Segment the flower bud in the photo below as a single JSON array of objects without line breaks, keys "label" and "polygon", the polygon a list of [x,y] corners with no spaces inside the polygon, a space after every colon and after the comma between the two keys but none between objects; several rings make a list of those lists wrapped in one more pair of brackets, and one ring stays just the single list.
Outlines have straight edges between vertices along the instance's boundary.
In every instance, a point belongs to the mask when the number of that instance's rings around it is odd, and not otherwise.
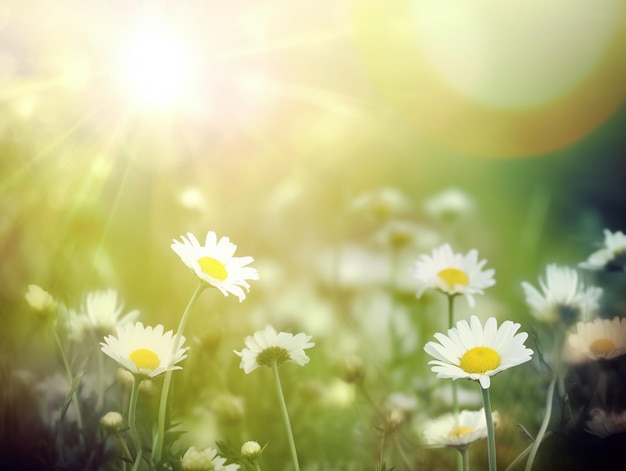
[{"label": "flower bud", "polygon": [[120,431],[123,426],[123,419],[122,415],[118,412],[114,411],[110,411],[100,418],[100,424],[104,430],[110,433],[114,433]]},{"label": "flower bud", "polygon": [[363,382],[365,377],[365,365],[363,361],[360,357],[356,356],[349,356],[344,359],[340,367],[340,377],[348,383],[354,383],[359,384]]},{"label": "flower bud", "polygon": [[56,311],[57,304],[52,295],[37,285],[31,284],[28,288],[25,298],[29,305],[43,317],[46,317]]},{"label": "flower bud", "polygon": [[258,459],[260,457],[262,450],[261,446],[255,441],[246,441],[241,447],[241,453],[242,457],[252,460]]}]

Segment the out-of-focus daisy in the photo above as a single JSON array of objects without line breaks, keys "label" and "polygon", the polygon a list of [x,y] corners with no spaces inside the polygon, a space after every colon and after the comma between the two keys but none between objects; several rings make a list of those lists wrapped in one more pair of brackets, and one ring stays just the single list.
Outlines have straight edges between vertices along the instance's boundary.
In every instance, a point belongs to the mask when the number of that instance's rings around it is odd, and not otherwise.
[{"label": "out-of-focus daisy", "polygon": [[306,365],[310,360],[303,350],[313,347],[316,343],[310,342],[311,336],[301,333],[294,335],[290,333],[282,332],[278,333],[273,327],[268,325],[264,330],[258,331],[251,336],[246,337],[244,342],[246,346],[241,352],[233,351],[241,358],[240,367],[248,374],[260,366],[271,366],[275,361],[278,366],[286,361],[292,361],[302,366]]},{"label": "out-of-focus daisy", "polygon": [[223,237],[218,240],[215,232],[209,231],[202,246],[192,233],[187,233],[187,237],[181,236],[182,241],[174,240],[171,247],[188,267],[193,270],[199,279],[218,289],[226,296],[230,293],[238,297],[240,302],[245,298],[250,286],[246,280],[258,280],[257,269],[246,266],[255,260],[251,256],[235,257],[236,245],[232,243],[228,237]]},{"label": "out-of-focus daisy", "polygon": [[475,210],[475,202],[468,194],[457,188],[450,188],[434,195],[425,201],[423,206],[426,213],[433,218],[446,222],[456,221],[465,217]]},{"label": "out-of-focus daisy", "polygon": [[469,325],[465,320],[458,321],[456,326],[448,330],[447,336],[436,332],[435,337],[439,342],[428,342],[424,348],[427,353],[437,359],[428,362],[433,366],[432,371],[436,373],[438,378],[450,378],[454,380],[461,378],[465,378],[478,381],[483,389],[490,388],[490,377],[500,372],[530,360],[533,353],[531,349],[525,347],[524,343],[528,336],[526,333],[516,333],[521,325],[510,321],[504,321],[498,329],[495,317],[489,318],[483,327],[477,316],[471,316]]},{"label": "out-of-focus daisy", "polygon": [[601,409],[593,409],[591,412],[591,419],[587,422],[587,426],[586,430],[590,433],[599,437],[604,438],[614,434],[626,432],[626,411],[616,412],[607,412]]},{"label": "out-of-focus daisy", "polygon": [[[444,447],[464,448],[479,440],[487,437],[487,426],[484,408],[478,411],[473,411],[463,410],[458,415],[453,413],[447,414],[426,422],[423,426],[421,431],[424,441],[427,445]],[[499,416],[498,412],[492,412],[493,421],[496,426],[499,422]]]},{"label": "out-of-focus daisy", "polygon": [[625,354],[626,352],[626,319],[622,319],[617,316],[612,319],[596,319],[592,322],[585,323],[581,322],[577,323],[575,332],[569,334],[564,355],[567,362],[577,362],[604,359],[609,360]]},{"label": "out-of-focus daisy", "polygon": [[620,231],[613,233],[605,228],[604,233],[604,240],[603,247],[590,255],[585,262],[580,263],[580,267],[588,269],[595,270],[623,271],[626,266],[626,235]]},{"label": "out-of-focus daisy", "polygon": [[475,303],[473,295],[478,294],[483,294],[483,290],[494,285],[494,269],[482,270],[487,260],[478,261],[478,254],[476,250],[472,250],[465,255],[453,252],[450,244],[445,244],[433,250],[432,255],[423,255],[415,262],[413,273],[418,282],[417,298],[421,297],[426,289],[436,289],[451,296],[462,295],[466,297],[470,307],[474,307]]},{"label": "out-of-focus daisy", "polygon": [[237,464],[231,464],[225,465],[226,459],[218,455],[217,449],[209,448],[204,450],[200,450],[193,446],[186,451],[181,460],[181,466],[184,471],[237,471],[241,466]]},{"label": "out-of-focus daisy", "polygon": [[563,321],[566,325],[570,325],[582,318],[590,318],[597,311],[603,290],[597,287],[587,287],[580,281],[576,270],[568,267],[560,267],[554,264],[549,264],[546,269],[546,280],[539,279],[540,291],[526,281],[521,283],[526,297],[526,301],[533,315],[539,320],[547,322]]},{"label": "out-of-focus daisy", "polygon": [[376,220],[387,220],[392,217],[400,215],[407,211],[410,207],[409,201],[403,193],[397,189],[390,187],[385,187],[377,190],[359,195],[352,202],[351,207],[354,211],[362,213]]},{"label": "out-of-focus daisy", "polygon": [[116,327],[125,325],[134,322],[139,315],[139,311],[133,310],[121,317],[123,310],[123,304],[118,303],[118,294],[116,290],[111,289],[103,291],[93,291],[88,293],[85,305],[78,311],[70,310],[69,315],[70,333],[76,338],[83,338],[85,334],[91,332],[98,338],[115,332]]},{"label": "out-of-focus daisy", "polygon": [[25,298],[29,305],[37,312],[42,314],[42,316],[56,311],[57,303],[52,295],[37,285],[30,284],[26,293]]},{"label": "out-of-focus daisy", "polygon": [[101,344],[103,352],[116,361],[123,367],[135,375],[152,378],[168,371],[182,368],[176,364],[186,358],[186,352],[188,348],[181,348],[186,338],[181,335],[176,346],[173,331],[163,332],[164,327],[160,324],[155,327],[146,327],[140,322],[133,324],[129,324],[117,328],[117,337],[112,335],[105,337]]},{"label": "out-of-focus daisy", "polygon": [[384,224],[374,235],[374,241],[381,246],[393,250],[400,250],[410,247],[427,250],[437,245],[441,242],[441,235],[436,231],[413,221],[407,220],[393,219]]}]

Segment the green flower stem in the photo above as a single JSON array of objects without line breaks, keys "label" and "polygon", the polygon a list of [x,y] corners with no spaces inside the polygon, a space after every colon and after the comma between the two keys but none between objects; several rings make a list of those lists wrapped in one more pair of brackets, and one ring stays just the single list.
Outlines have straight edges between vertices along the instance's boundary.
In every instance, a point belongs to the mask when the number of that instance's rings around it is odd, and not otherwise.
[{"label": "green flower stem", "polygon": [[553,398],[555,386],[557,380],[557,376],[554,376],[549,385],[547,394],[546,405],[546,409],[542,423],[538,434],[533,444],[525,469],[525,471],[530,471],[537,453],[540,445],[544,437],[550,420],[552,409]]},{"label": "green flower stem", "polygon": [[[519,463],[528,455],[532,448],[534,443],[534,439],[532,443],[526,448],[509,464],[505,470],[506,471],[512,471],[517,465]],[[544,439],[551,435],[551,431],[547,431],[544,436]]]},{"label": "green flower stem", "polygon": [[448,328],[452,328],[454,325],[454,295],[447,295],[448,299]]},{"label": "green flower stem", "polygon": [[[118,444],[122,450],[124,458],[126,458],[130,461],[132,461],[132,456],[124,438],[118,433],[116,433],[115,436],[116,440]],[[123,471],[127,470],[126,469],[126,464],[127,464],[125,459],[122,459],[122,465]]]},{"label": "green flower stem", "polygon": [[[448,327],[449,329],[453,328],[454,324],[454,301],[455,295],[448,295]],[[456,418],[459,413],[459,409],[458,394],[457,385],[456,381],[452,381],[452,390],[453,408],[453,412]]]},{"label": "green flower stem", "polygon": [[132,384],[128,413],[128,423],[132,440],[136,451],[136,457],[131,471],[137,471],[142,457],[142,446],[136,427],[136,412],[139,388],[139,385],[142,380],[136,377],[135,377]]},{"label": "green flower stem", "polygon": [[[452,381],[452,390],[453,412],[456,421],[459,416],[460,410],[458,398],[458,387],[456,381]],[[448,299],[448,327],[449,329],[453,328],[454,324],[454,299],[456,295],[451,295],[447,295]],[[457,465],[456,467],[457,471],[462,471],[464,464],[462,461],[462,456],[459,456],[457,460]]]},{"label": "green flower stem", "polygon": [[279,375],[277,362],[273,359],[271,365],[276,385],[285,426],[287,432],[291,453],[293,463],[295,471],[300,471],[295,442],[291,425],[282,389]]},{"label": "green flower stem", "polygon": [[[97,394],[95,409],[98,411],[102,410],[104,402],[104,377],[105,379],[104,370],[103,353],[98,349],[96,352],[96,358],[98,370],[96,395]],[[93,329],[91,329],[91,336],[94,341],[94,345],[98,345],[99,339]]]},{"label": "green flower stem", "polygon": [[[159,409],[157,429],[154,440],[152,459],[153,463],[157,463],[161,461],[164,436],[165,432],[165,423],[167,408],[168,397],[173,371],[169,369],[165,375],[162,387]],[[187,306],[181,317],[177,331],[174,339],[173,348],[176,350],[189,316],[192,307],[195,303],[206,286],[205,282],[200,282],[187,305]]]},{"label": "green flower stem", "polygon": [[396,434],[393,435],[393,443],[396,450],[400,458],[407,470],[410,470],[412,467],[407,456],[402,448],[401,444],[396,433]]},{"label": "green flower stem", "polygon": [[[456,381],[452,381],[452,411],[454,415],[455,420],[458,420],[460,411],[459,404],[459,396],[458,387]],[[454,299],[456,296],[456,294],[448,294],[448,329],[454,328]],[[457,471],[461,471],[464,466],[463,459],[462,455],[457,458],[456,467]]]},{"label": "green flower stem", "polygon": [[[60,339],[55,328],[53,326],[52,331],[55,342],[60,354],[70,388],[72,388],[74,383],[74,377]],[[76,390],[72,391],[72,402],[75,408],[77,424],[79,429],[79,439],[81,444],[83,444],[83,437],[82,433],[83,429],[83,424],[81,411]]]},{"label": "green flower stem", "polygon": [[496,454],[496,450],[494,428],[491,406],[489,394],[489,388],[481,388],[485,413],[488,436],[488,457],[489,471],[497,471]]},{"label": "green flower stem", "polygon": [[463,447],[458,449],[461,457],[462,465],[462,471],[469,471],[468,449],[468,448],[469,447]]},{"label": "green flower stem", "polygon": [[379,448],[379,455],[377,465],[377,471],[382,471],[383,469],[384,457],[384,445],[386,434],[386,430],[382,430]]}]

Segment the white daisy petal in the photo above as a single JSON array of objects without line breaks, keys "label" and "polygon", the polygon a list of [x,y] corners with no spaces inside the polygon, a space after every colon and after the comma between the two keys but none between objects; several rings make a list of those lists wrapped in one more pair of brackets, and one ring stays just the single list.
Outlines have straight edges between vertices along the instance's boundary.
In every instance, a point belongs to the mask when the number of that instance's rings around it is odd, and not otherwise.
[{"label": "white daisy petal", "polygon": [[181,459],[181,466],[183,471],[200,470],[227,471],[236,471],[240,468],[240,464],[231,464],[224,466],[226,459],[218,455],[217,450],[210,448],[203,450],[198,449],[192,446],[185,453]]},{"label": "white daisy petal", "polygon": [[432,371],[436,373],[438,378],[450,378],[454,379],[465,378],[479,381],[481,387],[485,389],[490,387],[490,377],[502,371],[530,360],[533,353],[531,349],[525,347],[524,342],[528,336],[524,333],[516,334],[519,325],[506,320],[498,329],[495,318],[488,319],[484,328],[476,316],[471,316],[470,321],[471,326],[464,320],[457,322],[456,326],[449,330],[448,337],[438,334],[434,337],[440,342],[428,342],[424,348],[427,353],[437,359],[429,362]]},{"label": "white daisy petal", "polygon": [[171,370],[182,369],[176,364],[185,359],[188,348],[181,348],[185,341],[185,337],[180,335],[177,345],[171,331],[163,334],[163,326],[159,324],[156,328],[146,327],[140,322],[118,327],[116,336],[110,335],[105,337],[101,344],[103,352],[116,361],[124,368],[134,374],[152,378]]},{"label": "white daisy petal", "polygon": [[596,319],[592,322],[585,323],[581,322],[577,323],[575,331],[569,334],[565,346],[564,357],[567,362],[572,363],[600,360],[610,360],[626,354],[626,319],[617,317],[610,319]]},{"label": "white daisy petal", "polygon": [[603,247],[589,256],[586,261],[579,264],[580,267],[592,270],[624,271],[626,264],[626,235],[620,231],[613,233],[605,228],[604,233],[604,242]]},{"label": "white daisy petal", "polygon": [[277,333],[273,327],[269,325],[264,330],[255,332],[252,336],[248,336],[244,341],[246,347],[241,352],[233,350],[233,352],[241,358],[240,367],[247,374],[254,370],[260,366],[270,366],[272,361],[276,361],[278,365],[286,361],[292,361],[302,366],[308,363],[309,359],[304,350],[314,346],[315,342],[309,342],[311,336],[301,333],[294,335],[284,332]]},{"label": "white daisy petal", "polygon": [[560,267],[554,264],[546,266],[546,280],[538,279],[541,292],[525,281],[521,285],[526,297],[526,301],[533,315],[539,320],[546,322],[562,321],[568,324],[572,324],[581,319],[591,318],[598,311],[600,298],[603,292],[601,288],[593,287],[586,288],[583,282],[579,280],[578,274],[574,269],[567,267]]},{"label": "white daisy petal", "polygon": [[586,431],[601,438],[605,438],[612,435],[626,432],[626,410],[618,412],[610,412],[600,409],[593,409],[591,412],[591,418],[587,423]]},{"label": "white daisy petal", "polygon": [[196,275],[202,281],[216,288],[225,296],[232,294],[239,298],[240,303],[244,300],[250,287],[247,280],[258,280],[258,274],[255,268],[245,266],[254,261],[253,257],[233,257],[237,246],[231,242],[227,236],[218,240],[215,232],[209,231],[205,239],[205,246],[201,245],[192,233],[188,233],[187,237],[181,236],[182,242],[174,240],[171,247],[181,259]]},{"label": "white daisy petal", "polygon": [[495,284],[493,277],[495,271],[491,269],[486,271],[481,270],[487,260],[478,261],[478,252],[473,248],[467,255],[455,254],[449,244],[445,244],[440,247],[434,249],[431,255],[421,255],[415,263],[412,272],[417,282],[416,291],[418,299],[427,290],[438,290],[451,296],[462,295],[466,298],[469,306],[473,308],[475,304],[474,295],[483,294],[483,290]]},{"label": "white daisy petal", "polygon": [[68,328],[71,337],[78,340],[85,338],[93,338],[94,335],[98,338],[106,335],[113,334],[118,326],[123,326],[128,324],[134,322],[139,315],[139,311],[135,310],[129,312],[122,316],[123,308],[123,304],[119,302],[117,290],[112,289],[88,292],[85,303],[78,311],[71,309],[67,320]]}]

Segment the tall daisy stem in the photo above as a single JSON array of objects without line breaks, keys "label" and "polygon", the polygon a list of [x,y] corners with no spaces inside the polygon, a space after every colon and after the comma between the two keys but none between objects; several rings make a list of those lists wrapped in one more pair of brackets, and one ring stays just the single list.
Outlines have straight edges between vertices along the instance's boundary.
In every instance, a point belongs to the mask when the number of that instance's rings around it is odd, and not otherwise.
[{"label": "tall daisy stem", "polygon": [[[452,392],[453,410],[455,421],[458,420],[460,410],[458,398],[458,389],[456,381],[452,381]],[[448,327],[449,329],[453,328],[454,324],[454,295],[448,295]],[[456,470],[460,471],[464,469],[464,464],[462,454],[458,456]]]},{"label": "tall daisy stem", "polygon": [[533,463],[539,448],[544,437],[550,420],[552,409],[553,397],[557,378],[556,374],[551,381],[548,388],[546,403],[546,409],[543,420],[530,452],[528,460],[526,464],[525,471],[529,471],[532,469]]},{"label": "tall daisy stem", "polygon": [[131,471],[137,471],[142,457],[142,446],[136,427],[136,412],[139,388],[139,384],[142,380],[135,377],[133,381],[132,386],[128,414],[128,420],[131,437],[132,438],[136,453],[136,457]]},{"label": "tall daisy stem", "polygon": [[[454,295],[448,295],[448,327],[449,329],[453,328],[454,324]],[[452,381],[452,389],[453,411],[456,418],[459,413],[459,407],[458,396],[457,383],[454,381]]]},{"label": "tall daisy stem", "polygon": [[469,471],[468,449],[467,447],[466,447],[461,447],[463,448],[459,448],[459,451],[462,463],[462,471]]},{"label": "tall daisy stem", "polygon": [[[62,344],[56,329],[53,327],[52,329],[54,340],[59,351],[66,374],[70,389],[74,387],[74,377]],[[74,406],[76,415],[76,419],[79,431],[79,438],[81,445],[83,442],[83,438],[82,434],[83,428],[83,424],[81,411],[76,390],[73,390],[71,400]]]},{"label": "tall daisy stem", "polygon": [[489,388],[483,388],[481,386],[484,408],[487,427],[488,439],[488,459],[489,471],[497,471],[496,454],[496,449],[494,427],[491,406],[489,392]]},{"label": "tall daisy stem", "polygon": [[[164,436],[168,397],[171,383],[173,370],[168,370],[165,375],[162,387],[159,409],[157,428],[157,432],[154,439],[152,459],[153,463],[157,463],[161,461]],[[189,301],[186,308],[181,317],[177,331],[175,335],[173,346],[174,350],[178,348],[180,339],[188,319],[192,307],[195,303],[206,286],[204,282],[200,282]]]},{"label": "tall daisy stem", "polygon": [[271,365],[276,385],[285,426],[287,432],[291,455],[295,471],[300,471],[296,448],[291,425],[281,384],[279,375],[277,362],[274,360]]}]

